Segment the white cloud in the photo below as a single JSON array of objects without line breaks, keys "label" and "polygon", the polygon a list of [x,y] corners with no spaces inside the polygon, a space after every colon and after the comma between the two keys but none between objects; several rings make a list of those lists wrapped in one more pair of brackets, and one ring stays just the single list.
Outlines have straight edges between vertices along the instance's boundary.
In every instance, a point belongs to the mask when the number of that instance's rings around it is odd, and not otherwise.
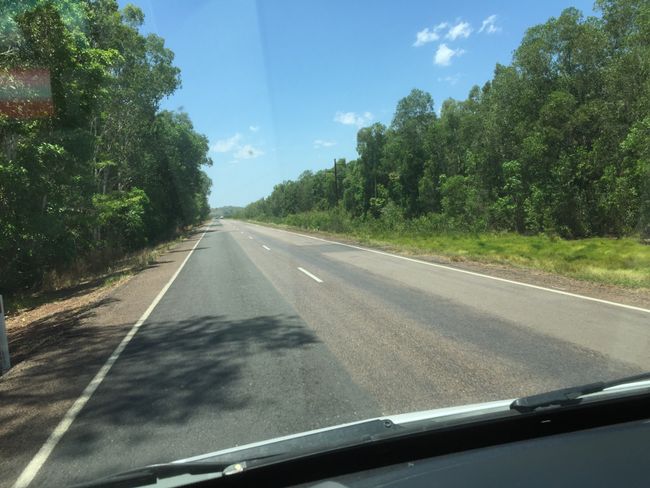
[{"label": "white cloud", "polygon": [[249,159],[253,159],[263,155],[265,152],[249,143],[243,144],[243,137],[241,133],[237,133],[230,137],[216,141],[211,147],[211,151],[217,153],[229,153],[232,159],[227,164],[237,163],[241,160]]},{"label": "white cloud", "polygon": [[449,66],[453,57],[462,55],[465,51],[461,49],[451,49],[444,43],[439,45],[434,57],[434,63],[440,66]]},{"label": "white cloud", "polygon": [[319,139],[317,139],[313,141],[314,148],[317,149],[325,147],[331,147],[335,145],[336,145],[336,141],[331,141]]},{"label": "white cloud", "polygon": [[443,77],[438,77],[437,80],[439,82],[446,82],[450,84],[450,85],[454,85],[458,82],[461,77],[461,73],[455,73],[457,74]]},{"label": "white cloud", "polygon": [[439,35],[435,32],[428,29],[430,28],[425,28],[424,30],[417,32],[416,36],[416,40],[413,45],[415,47],[419,47],[427,43],[435,41],[439,39]]},{"label": "white cloud", "polygon": [[263,155],[265,153],[260,149],[255,147],[250,144],[246,144],[238,148],[234,155],[235,160],[252,159],[256,158]]},{"label": "white cloud", "polygon": [[503,29],[495,25],[497,19],[497,15],[493,14],[486,18],[482,23],[481,27],[478,32],[480,33],[484,32],[488,34],[491,34],[499,32]]},{"label": "white cloud", "polygon": [[231,137],[225,139],[217,140],[211,147],[211,151],[218,153],[225,153],[230,152],[237,148],[242,137],[241,133],[237,133]]},{"label": "white cloud", "polygon": [[373,119],[373,115],[369,112],[365,112],[362,114],[357,114],[354,112],[337,112],[334,117],[334,121],[346,125],[356,125],[357,127],[361,127],[369,123]]},{"label": "white cloud", "polygon": [[416,40],[413,45],[415,47],[419,47],[431,42],[438,40],[440,38],[439,31],[446,28],[449,25],[445,22],[439,24],[432,29],[426,28],[421,31],[417,32],[416,36]]},{"label": "white cloud", "polygon": [[468,38],[472,31],[470,24],[466,22],[460,22],[450,28],[445,37],[445,38],[453,41],[459,38]]},{"label": "white cloud", "polygon": [[261,129],[260,128],[259,126],[255,126],[251,125],[250,127],[249,125],[249,130],[252,132],[257,132]]}]

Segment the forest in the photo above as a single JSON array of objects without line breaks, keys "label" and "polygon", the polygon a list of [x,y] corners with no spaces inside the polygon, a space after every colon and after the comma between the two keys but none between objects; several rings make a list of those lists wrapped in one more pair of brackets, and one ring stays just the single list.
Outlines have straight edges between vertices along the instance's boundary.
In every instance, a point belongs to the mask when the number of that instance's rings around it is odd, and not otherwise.
[{"label": "forest", "polygon": [[129,5],[120,11],[116,0],[34,0],[21,2],[3,2],[0,18],[0,213],[0,294],[39,289],[48,273],[60,271],[81,260],[102,265],[132,251],[173,237],[179,230],[207,219],[210,211],[207,200],[212,183],[201,167],[211,164],[206,137],[196,132],[187,113],[159,109],[161,102],[181,85],[180,71],[174,64],[174,54],[158,35],[139,33],[145,17],[140,9]]},{"label": "forest", "polygon": [[354,225],[367,225],[404,232],[511,232],[526,235],[541,234],[569,239],[599,236],[638,236],[647,243],[650,236],[650,3],[646,0],[597,0],[597,16],[584,17],[576,8],[568,8],[557,17],[528,29],[508,66],[497,64],[492,78],[481,87],[473,86],[465,100],[445,99],[437,113],[431,94],[415,88],[397,104],[390,126],[376,123],[357,132],[357,160],[338,160],[328,169],[303,172],[297,180],[277,184],[270,195],[247,206],[239,215],[244,218],[273,221],[343,232]]}]

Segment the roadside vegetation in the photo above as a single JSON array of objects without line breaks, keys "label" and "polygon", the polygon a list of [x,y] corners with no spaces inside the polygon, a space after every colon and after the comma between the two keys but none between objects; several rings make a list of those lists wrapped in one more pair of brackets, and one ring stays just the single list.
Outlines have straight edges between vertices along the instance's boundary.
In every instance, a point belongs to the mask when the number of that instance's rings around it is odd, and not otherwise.
[{"label": "roadside vegetation", "polygon": [[257,222],[292,230],[313,232],[354,241],[362,245],[377,247],[405,254],[439,256],[455,261],[471,261],[507,265],[515,267],[544,271],[587,281],[617,285],[632,288],[647,288],[650,292],[650,246],[641,243],[637,236],[616,238],[596,237],[569,240],[556,236],[543,234],[527,236],[511,232],[485,232],[475,233],[443,230],[425,217],[417,219],[388,222],[384,218],[363,220],[352,218],[343,211],[313,211],[289,216],[283,219],[268,218]]},{"label": "roadside vegetation", "polygon": [[26,290],[17,292],[5,297],[4,302],[5,312],[10,318],[24,311],[33,309],[43,304],[64,300],[72,296],[81,296],[95,292],[103,288],[108,288],[145,269],[156,264],[160,256],[197,231],[195,228],[187,228],[166,241],[131,252],[121,253],[112,257],[104,256],[87,256],[74,262],[68,269],[60,271],[52,270],[44,275],[41,286],[35,290]]},{"label": "roadside vegetation", "polygon": [[585,17],[575,8],[566,9],[557,17],[528,29],[509,66],[497,64],[493,78],[482,86],[472,87],[466,100],[444,100],[438,116],[430,93],[415,89],[398,103],[390,126],[376,123],[357,132],[357,160],[337,160],[331,169],[303,172],[297,180],[277,184],[269,196],[249,204],[237,217],[350,235],[363,240],[389,243],[401,248],[535,268],[595,281],[650,288],[650,121],[650,3],[642,0],[597,0],[600,17]]},{"label": "roadside vegetation", "polygon": [[129,267],[151,260],[151,248],[176,236],[180,230],[205,220],[209,214],[207,199],[211,183],[201,167],[210,164],[207,138],[195,131],[188,114],[158,109],[161,101],[180,86],[180,71],[173,63],[174,55],[155,34],[143,35],[138,31],[144,20],[143,12],[130,5],[120,11],[115,0],[80,1],[38,0],[22,2],[4,2],[0,18],[0,237],[0,294],[27,298],[35,292],[57,289],[92,276],[110,275],[121,266]]}]

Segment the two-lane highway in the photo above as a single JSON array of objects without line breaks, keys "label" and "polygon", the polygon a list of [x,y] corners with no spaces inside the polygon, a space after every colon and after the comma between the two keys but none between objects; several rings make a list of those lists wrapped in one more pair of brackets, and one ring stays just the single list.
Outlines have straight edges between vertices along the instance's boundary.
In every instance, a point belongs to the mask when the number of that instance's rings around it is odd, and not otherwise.
[{"label": "two-lane highway", "polygon": [[[332,351],[357,383],[372,394],[385,413],[390,413],[516,396],[650,369],[650,313],[642,309],[605,303],[524,284],[503,280],[284,231],[250,224],[228,222],[254,240],[241,244],[259,269]],[[320,287],[308,287],[290,272],[299,267],[309,270],[323,282]],[[273,248],[274,256],[264,258],[258,247],[262,243]]]},{"label": "two-lane highway", "polygon": [[211,225],[167,290],[48,454],[34,465],[33,486],[57,486],[83,481],[150,463],[163,462],[318,427],[376,416],[508,397],[650,370],[650,311],[596,301],[341,244],[236,221],[220,221]]}]

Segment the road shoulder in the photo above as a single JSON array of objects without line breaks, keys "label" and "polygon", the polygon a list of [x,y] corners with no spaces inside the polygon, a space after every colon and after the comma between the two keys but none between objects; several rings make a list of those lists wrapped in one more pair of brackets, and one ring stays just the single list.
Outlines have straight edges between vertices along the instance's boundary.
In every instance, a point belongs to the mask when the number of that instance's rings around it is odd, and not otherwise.
[{"label": "road shoulder", "polygon": [[459,269],[557,290],[642,308],[650,309],[650,289],[634,289],[621,286],[585,281],[538,270],[501,264],[495,264],[469,260],[452,259],[441,255],[431,254],[414,253],[391,245],[382,245],[360,241],[349,236],[324,232],[307,230],[288,226],[270,224],[251,220],[252,224],[279,230],[318,238],[340,243],[371,249],[452,267]]},{"label": "road shoulder", "polygon": [[201,233],[195,233],[159,257],[156,263],[87,303],[69,311],[67,316],[56,317],[67,324],[55,342],[45,344],[0,379],[0,486],[10,486],[48,437],[50,433],[132,326],[138,320],[179,267],[192,248],[201,237]]}]

